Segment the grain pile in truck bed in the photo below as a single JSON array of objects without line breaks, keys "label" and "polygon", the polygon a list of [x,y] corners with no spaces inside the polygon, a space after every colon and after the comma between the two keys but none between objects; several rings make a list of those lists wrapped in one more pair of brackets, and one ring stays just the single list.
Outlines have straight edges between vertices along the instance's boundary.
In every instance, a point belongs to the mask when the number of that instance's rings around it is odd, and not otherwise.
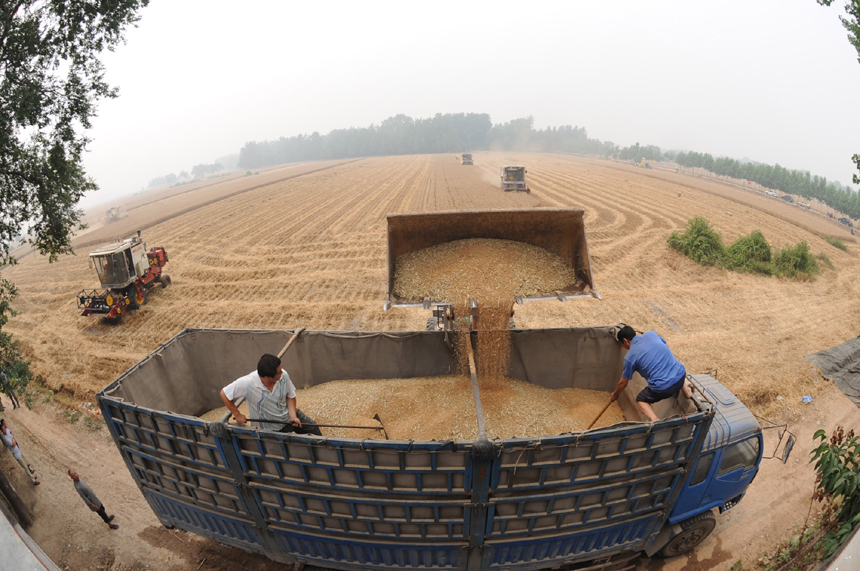
[{"label": "grain pile in truck bed", "polygon": [[429,299],[461,304],[471,296],[484,303],[494,300],[514,300],[514,295],[531,296],[553,292],[577,282],[575,270],[559,256],[533,245],[515,241],[492,239],[467,239],[445,243],[399,256],[395,262],[394,292],[399,296],[410,299]]},{"label": "grain pile in truck bed", "polygon": [[[332,381],[307,389],[297,389],[298,407],[318,423],[376,426],[373,416],[378,412],[392,440],[469,440],[477,438],[477,423],[471,381],[465,376],[423,377],[425,378]],[[547,389],[521,380],[504,378],[491,390],[482,390],[482,403],[488,438],[535,437],[549,436],[585,429],[608,401],[608,393],[578,389]],[[323,436],[347,438],[384,438],[380,431],[354,429],[322,428]],[[625,420],[616,402],[607,410],[595,427],[607,426]],[[227,412],[226,406],[200,416],[205,420],[217,420]],[[240,409],[246,415],[247,408],[244,404]]]}]

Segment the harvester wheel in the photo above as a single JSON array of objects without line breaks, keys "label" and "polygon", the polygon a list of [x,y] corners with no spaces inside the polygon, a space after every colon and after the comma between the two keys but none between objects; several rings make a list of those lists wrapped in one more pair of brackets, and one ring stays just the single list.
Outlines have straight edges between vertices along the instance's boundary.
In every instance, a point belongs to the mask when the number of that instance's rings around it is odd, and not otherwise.
[{"label": "harvester wheel", "polygon": [[437,329],[437,319],[434,317],[432,317],[427,319],[426,326],[426,330],[429,331],[436,331]]},{"label": "harvester wheel", "polygon": [[171,280],[170,276],[166,275],[161,275],[163,276],[159,279],[163,289],[167,288],[171,284]]},{"label": "harvester wheel", "polygon": [[126,297],[128,301],[127,305],[129,310],[137,310],[140,306],[138,300],[136,288],[134,286],[130,286],[126,291]]}]

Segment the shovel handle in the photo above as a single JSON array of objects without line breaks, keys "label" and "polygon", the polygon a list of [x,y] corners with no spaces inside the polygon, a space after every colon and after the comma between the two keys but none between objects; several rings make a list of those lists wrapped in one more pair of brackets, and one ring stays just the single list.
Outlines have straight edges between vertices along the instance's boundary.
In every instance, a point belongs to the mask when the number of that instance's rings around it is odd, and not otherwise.
[{"label": "shovel handle", "polygon": [[594,425],[606,411],[612,403],[614,401],[610,400],[588,427],[587,430],[591,429]]},{"label": "shovel handle", "polygon": [[305,328],[298,328],[283,348],[278,354],[277,356],[279,359],[282,358],[285,353],[301,333],[305,331]]}]

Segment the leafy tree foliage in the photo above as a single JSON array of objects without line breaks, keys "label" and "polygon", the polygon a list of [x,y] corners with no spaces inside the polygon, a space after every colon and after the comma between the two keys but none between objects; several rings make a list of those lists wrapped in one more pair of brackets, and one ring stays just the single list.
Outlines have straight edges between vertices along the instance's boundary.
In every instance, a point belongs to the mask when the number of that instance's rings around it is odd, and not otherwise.
[{"label": "leafy tree foliage", "polygon": [[[753,181],[769,188],[778,189],[784,192],[799,195],[805,198],[815,198],[855,219],[860,218],[860,194],[847,187],[828,182],[826,178],[811,174],[807,171],[791,170],[779,165],[743,162],[725,157],[715,159],[711,154],[693,152],[685,153],[681,152],[676,155],[676,162],[682,166],[703,168],[717,174]],[[854,181],[860,182],[855,174]],[[860,156],[856,157],[860,163]]]},{"label": "leafy tree foliage", "polygon": [[718,231],[711,227],[707,219],[699,216],[688,221],[684,232],[673,231],[667,239],[667,244],[702,265],[715,266],[744,273],[755,273],[780,277],[813,280],[821,272],[815,257],[811,255],[808,244],[803,240],[795,246],[787,246],[775,255],[763,234],[757,230],[752,232],[747,236],[740,236],[731,246],[725,247],[721,236]]},{"label": "leafy tree foliage", "polygon": [[0,2],[0,213],[0,264],[15,263],[9,253],[9,244],[16,235],[29,234],[38,251],[54,260],[59,254],[71,252],[71,232],[79,225],[81,212],[75,206],[84,193],[98,187],[84,172],[81,158],[89,139],[82,133],[90,127],[98,99],[117,97],[117,90],[105,83],[103,63],[98,59],[101,51],[113,49],[123,38],[124,29],[138,20],[137,11],[148,4],[148,0],[15,0]]},{"label": "leafy tree foliage", "polygon": [[[858,56],[858,62],[860,62],[860,0],[847,0],[845,7],[845,11],[849,17],[839,16],[840,20],[845,28],[849,31],[848,39],[857,52]],[[858,171],[852,177],[854,184],[860,184],[860,158],[860,154],[853,154],[852,159]],[[816,0],[820,5],[829,6],[832,4],[833,0]]]},{"label": "leafy tree foliage", "polygon": [[617,154],[618,158],[624,160],[628,160],[639,161],[643,159],[658,161],[662,161],[664,157],[659,147],[654,145],[648,145],[642,146],[637,142],[635,145],[621,149]]},{"label": "leafy tree foliage", "polygon": [[240,150],[239,168],[253,169],[287,162],[420,153],[457,153],[488,149],[509,150],[531,150],[549,152],[572,152],[607,155],[614,151],[615,145],[588,138],[585,128],[566,126],[535,131],[532,116],[493,126],[488,114],[438,114],[428,119],[414,119],[402,114],[387,119],[380,124],[367,127],[335,130],[325,135],[315,132],[311,134],[279,139],[275,141],[249,142]]},{"label": "leafy tree foliage", "polygon": [[828,509],[825,515],[825,533],[822,540],[825,550],[824,556],[829,557],[851,534],[860,524],[860,440],[851,429],[847,434],[840,425],[829,438],[824,430],[818,430],[814,435],[814,440],[820,440],[819,446],[811,452],[817,473],[815,498],[819,501],[826,502]]},{"label": "leafy tree foliage", "polygon": [[192,175],[196,178],[201,178],[207,175],[216,173],[223,170],[222,165],[216,162],[217,163],[206,165],[208,164],[203,164],[197,165],[192,168]]},{"label": "leafy tree foliage", "polygon": [[9,334],[2,331],[3,326],[7,323],[10,316],[14,316],[15,312],[11,307],[11,302],[18,294],[14,284],[0,277],[0,370],[5,371],[15,392],[25,391],[32,377],[29,367],[29,360],[22,354],[18,345]]},{"label": "leafy tree foliage", "polygon": [[148,188],[152,189],[153,188],[170,185],[176,182],[178,178],[176,174],[170,174],[155,178],[150,180],[148,184]]}]

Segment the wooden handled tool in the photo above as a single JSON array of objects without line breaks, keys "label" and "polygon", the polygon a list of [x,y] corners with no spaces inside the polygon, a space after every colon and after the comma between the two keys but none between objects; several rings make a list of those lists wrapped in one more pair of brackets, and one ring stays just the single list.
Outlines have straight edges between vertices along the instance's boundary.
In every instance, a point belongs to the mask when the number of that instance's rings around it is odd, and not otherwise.
[{"label": "wooden handled tool", "polygon": [[587,430],[591,429],[594,425],[606,411],[612,403],[614,401],[610,400],[607,404],[589,425],[586,430]]}]

